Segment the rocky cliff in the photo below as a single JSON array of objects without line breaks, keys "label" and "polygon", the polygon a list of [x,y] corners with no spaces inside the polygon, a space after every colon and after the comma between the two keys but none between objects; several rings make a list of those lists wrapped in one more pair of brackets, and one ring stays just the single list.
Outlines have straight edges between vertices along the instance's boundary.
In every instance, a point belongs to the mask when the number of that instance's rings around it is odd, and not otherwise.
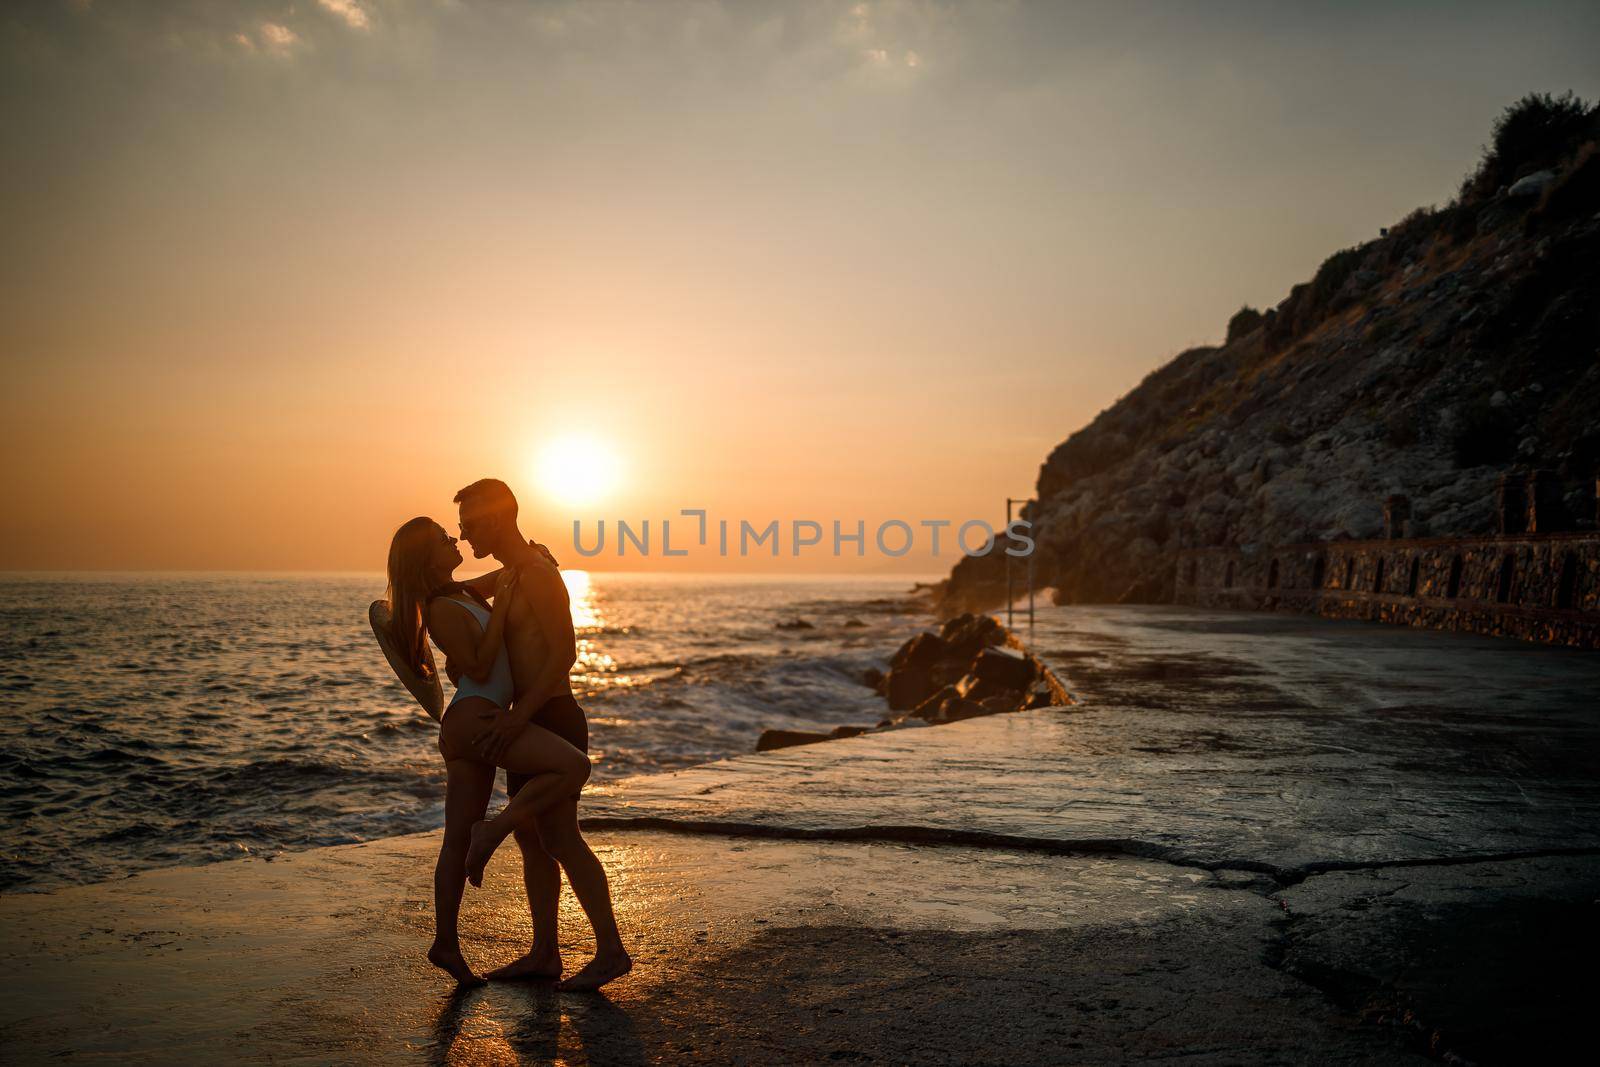
[{"label": "rocky cliff", "polygon": [[[1574,525],[1593,520],[1600,437],[1600,109],[1573,99],[1541,96],[1522,99],[1500,116],[1482,162],[1444,209],[1419,209],[1362,246],[1337,252],[1271,311],[1240,310],[1228,324],[1225,343],[1182,352],[1056,448],[1044,462],[1027,516],[1037,525],[1039,584],[1054,587],[1056,602],[1163,601],[1171,597],[1174,551],[1185,546],[1270,544],[1371,537],[1381,530],[1383,497],[1404,492],[1413,503],[1412,535],[1466,535],[1493,530],[1493,483],[1509,469],[1541,467],[1561,474]],[[939,591],[946,611],[993,606],[1004,591],[1003,557],[998,553],[962,560]]]}]

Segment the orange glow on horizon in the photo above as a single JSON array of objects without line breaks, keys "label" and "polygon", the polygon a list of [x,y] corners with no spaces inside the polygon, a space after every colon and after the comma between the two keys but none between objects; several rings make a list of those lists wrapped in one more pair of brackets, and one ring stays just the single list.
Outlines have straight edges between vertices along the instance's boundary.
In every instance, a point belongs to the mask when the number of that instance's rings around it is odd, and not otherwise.
[{"label": "orange glow on horizon", "polygon": [[[0,94],[0,132],[7,273],[0,289],[0,449],[8,507],[0,517],[0,570],[381,571],[394,529],[417,514],[456,528],[454,492],[480,477],[504,478],[518,495],[524,532],[594,571],[946,574],[956,558],[917,547],[906,555],[662,553],[664,520],[681,548],[688,508],[733,522],[1003,521],[1006,498],[1028,495],[1050,451],[1181,349],[1220,340],[1240,304],[1272,307],[1325,258],[1457,188],[1496,110],[1533,85],[1600,96],[1590,23],[1496,5],[1464,6],[1445,26],[1406,5],[1372,5],[1357,19],[1306,9],[1271,19],[1176,4],[1155,34],[1137,9],[1085,16],[1073,5],[943,4],[751,5],[583,5],[580,15],[523,16],[458,3],[45,5],[0,27],[0,70],[23,90]],[[652,522],[656,552],[619,555],[616,524]],[[607,521],[607,550],[579,558],[572,531]],[[1474,41],[1496,41],[1496,64],[1454,61]]]}]

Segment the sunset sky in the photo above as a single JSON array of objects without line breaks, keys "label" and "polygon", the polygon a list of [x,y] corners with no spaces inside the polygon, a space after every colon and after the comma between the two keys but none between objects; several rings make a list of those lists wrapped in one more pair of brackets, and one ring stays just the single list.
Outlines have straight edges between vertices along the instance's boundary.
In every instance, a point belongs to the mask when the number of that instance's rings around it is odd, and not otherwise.
[{"label": "sunset sky", "polygon": [[[452,521],[452,492],[482,475],[505,477],[523,498],[527,529],[563,553],[573,516],[641,521],[696,507],[731,520],[1001,518],[1005,495],[1028,495],[1048,450],[1181,348],[1217,340],[1238,305],[1272,306],[1334,250],[1366,239],[1416,206],[1449,200],[1502,107],[1529,90],[1600,95],[1600,4],[1517,4],[479,3],[464,0],[6,4],[0,15],[0,347],[5,496],[0,568],[379,569],[393,527],[420,512]],[[902,559],[592,560],[591,567],[946,570],[920,551]],[[575,511],[547,452],[561,443],[613,486]]]}]

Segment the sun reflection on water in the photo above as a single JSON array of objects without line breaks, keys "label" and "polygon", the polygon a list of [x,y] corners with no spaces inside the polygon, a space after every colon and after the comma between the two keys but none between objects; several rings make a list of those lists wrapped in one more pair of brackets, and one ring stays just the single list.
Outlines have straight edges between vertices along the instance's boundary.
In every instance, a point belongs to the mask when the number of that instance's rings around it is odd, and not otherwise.
[{"label": "sun reflection on water", "polygon": [[619,673],[619,665],[601,643],[607,634],[627,634],[627,627],[613,627],[608,621],[604,596],[587,570],[575,569],[561,571],[570,599],[570,609],[577,647],[577,659],[570,673],[572,684],[583,693],[592,693],[601,689],[623,688],[645,684],[649,679]]},{"label": "sun reflection on water", "polygon": [[603,627],[603,619],[590,573],[581,569],[562,569],[560,573],[568,592],[571,603],[571,615],[574,628],[579,634]]}]

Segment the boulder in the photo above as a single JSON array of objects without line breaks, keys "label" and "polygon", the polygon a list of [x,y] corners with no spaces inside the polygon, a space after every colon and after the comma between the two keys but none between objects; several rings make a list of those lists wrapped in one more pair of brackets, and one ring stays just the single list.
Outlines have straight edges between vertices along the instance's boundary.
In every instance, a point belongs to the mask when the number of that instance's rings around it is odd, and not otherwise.
[{"label": "boulder", "polygon": [[929,673],[934,684],[939,687],[955,685],[967,672],[967,668],[971,661],[971,656],[964,659],[947,658],[934,665]]},{"label": "boulder", "polygon": [[1541,170],[1530,174],[1514,182],[1506,191],[1506,195],[1513,198],[1536,197],[1542,194],[1554,181],[1556,176],[1553,170]]},{"label": "boulder", "polygon": [[885,720],[879,724],[878,730],[886,731],[910,728],[920,728],[933,725],[928,721],[907,715],[903,715],[892,719]]},{"label": "boulder", "polygon": [[792,731],[769,729],[762,733],[757,741],[756,751],[760,752],[815,743],[832,739],[830,734],[799,731]]},{"label": "boulder", "polygon": [[883,692],[886,676],[883,671],[873,667],[866,670],[862,676],[862,683],[869,688],[873,689],[881,694]]},{"label": "boulder", "polygon": [[1008,648],[989,647],[981,650],[973,661],[968,673],[956,684],[961,696],[980,701],[987,697],[1007,692],[1022,693],[1034,680],[1034,665],[1019,652]]},{"label": "boulder", "polygon": [[940,709],[940,721],[947,722],[953,722],[971,718],[985,716],[993,713],[978,702],[961,698],[955,698],[944,702]]},{"label": "boulder", "polygon": [[933,681],[929,667],[920,665],[908,665],[891,670],[887,678],[884,693],[892,711],[905,711],[914,708],[940,687]]},{"label": "boulder", "polygon": [[801,618],[797,618],[787,621],[781,621],[775,624],[775,628],[781,630],[810,630],[815,628],[813,624],[808,621]]},{"label": "boulder", "polygon": [[891,661],[891,671],[908,666],[930,667],[944,657],[948,650],[945,641],[938,635],[928,632],[924,632],[916,635],[899,648]]},{"label": "boulder", "polygon": [[946,685],[912,708],[910,714],[915,717],[927,720],[932,720],[939,717],[939,708],[946,700],[959,698],[960,694],[954,686]]},{"label": "boulder", "polygon": [[1023,707],[1028,710],[1039,708],[1055,706],[1055,699],[1049,685],[1042,681],[1035,682],[1025,695]]},{"label": "boulder", "polygon": [[832,738],[837,739],[859,736],[868,732],[868,728],[853,726],[840,726],[833,729],[828,736]]},{"label": "boulder", "polygon": [[1014,712],[1021,709],[1024,696],[1019,692],[1006,692],[987,697],[977,702],[991,714]]},{"label": "boulder", "polygon": [[976,616],[971,611],[950,618],[941,624],[939,635],[942,639],[948,639],[955,635],[962,628],[969,625]]},{"label": "boulder", "polygon": [[955,685],[958,696],[979,700],[998,691],[998,687],[993,685],[985,686],[981,679],[969,672],[961,678]]},{"label": "boulder", "polygon": [[967,613],[947,621],[941,629],[940,636],[948,647],[948,658],[957,660],[965,667],[984,647],[1003,644],[1007,636],[1002,625],[991,616]]}]

